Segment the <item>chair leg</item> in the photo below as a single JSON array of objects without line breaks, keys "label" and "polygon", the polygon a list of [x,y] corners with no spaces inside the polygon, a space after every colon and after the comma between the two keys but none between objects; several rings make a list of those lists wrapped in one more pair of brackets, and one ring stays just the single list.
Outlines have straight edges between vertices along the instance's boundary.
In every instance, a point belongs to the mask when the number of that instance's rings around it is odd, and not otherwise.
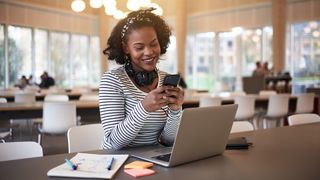
[{"label": "chair leg", "polygon": [[266,119],[263,119],[263,129],[267,129],[267,123]]},{"label": "chair leg", "polygon": [[38,136],[38,144],[42,145],[41,144],[41,133],[39,133]]}]

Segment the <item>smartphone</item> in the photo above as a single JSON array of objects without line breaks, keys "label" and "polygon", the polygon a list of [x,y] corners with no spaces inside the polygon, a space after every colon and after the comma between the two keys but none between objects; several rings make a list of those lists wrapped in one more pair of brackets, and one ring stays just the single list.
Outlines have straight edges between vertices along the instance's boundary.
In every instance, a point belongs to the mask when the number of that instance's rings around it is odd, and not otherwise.
[{"label": "smartphone", "polygon": [[169,74],[165,76],[163,81],[163,85],[166,86],[172,86],[177,87],[178,84],[180,80],[180,75],[178,74]]}]

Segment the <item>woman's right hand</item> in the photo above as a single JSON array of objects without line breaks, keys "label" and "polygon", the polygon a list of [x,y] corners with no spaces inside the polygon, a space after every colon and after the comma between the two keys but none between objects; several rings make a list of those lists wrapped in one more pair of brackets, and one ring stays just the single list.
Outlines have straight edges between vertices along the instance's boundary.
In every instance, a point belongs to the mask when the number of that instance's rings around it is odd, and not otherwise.
[{"label": "woman's right hand", "polygon": [[167,101],[164,97],[166,96],[165,89],[164,87],[159,87],[149,92],[142,101],[142,105],[146,111],[151,112],[153,112],[160,109],[164,106],[167,105]]}]

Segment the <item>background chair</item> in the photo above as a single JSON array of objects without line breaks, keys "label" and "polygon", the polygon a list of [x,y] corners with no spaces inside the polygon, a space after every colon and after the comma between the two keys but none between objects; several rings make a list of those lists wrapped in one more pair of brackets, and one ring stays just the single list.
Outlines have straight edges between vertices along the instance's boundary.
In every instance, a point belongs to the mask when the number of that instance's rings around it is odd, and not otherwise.
[{"label": "background chair", "polygon": [[20,92],[22,93],[15,93],[14,96],[14,102],[19,103],[29,103],[36,102],[36,97],[35,93],[31,93],[27,92],[26,93]]},{"label": "background chair", "polygon": [[222,99],[219,97],[201,97],[199,103],[199,107],[215,106],[220,106],[222,102]]},{"label": "background chair", "polygon": [[[85,95],[81,95],[79,99],[80,102],[99,102],[99,98],[98,94],[83,94]],[[77,124],[80,125],[95,123],[97,123],[97,120],[94,118],[89,117],[87,116],[85,120],[80,116],[77,116]],[[94,121],[91,119],[95,119]]]},{"label": "background chair", "polygon": [[277,94],[275,95],[271,95],[269,96],[268,107],[266,115],[264,116],[263,123],[263,127],[266,128],[267,128],[267,119],[268,121],[272,120],[276,121],[276,127],[279,127],[283,125],[283,118],[287,116],[288,115],[289,101],[289,95],[283,95]]},{"label": "background chair", "polygon": [[92,124],[88,125],[84,125],[75,127],[71,127],[68,131],[67,135],[68,137],[68,151],[69,153],[85,151],[102,149],[103,134],[104,134],[101,124]]},{"label": "background chair", "polygon": [[49,94],[45,96],[44,101],[49,102],[49,101],[52,102],[65,102],[69,101],[69,97],[68,95],[58,94]]},{"label": "background chair", "polygon": [[259,92],[260,97],[261,96],[266,96],[275,95],[278,93],[276,91],[272,90],[262,90],[260,91]]},{"label": "background chair", "polygon": [[[69,97],[68,95],[58,94],[49,94],[45,96],[44,101],[47,102],[67,102],[69,101]],[[37,126],[39,129],[39,127],[42,123],[43,119],[39,118],[35,119],[33,121],[34,126]]]},{"label": "background chair", "polygon": [[[7,124],[10,124],[10,120],[5,120],[7,121],[0,121],[0,141],[5,142],[4,137],[5,139],[8,135],[9,137],[12,131],[11,127],[7,127]],[[7,103],[7,102],[6,98],[0,98],[0,103]]]},{"label": "background chair", "polygon": [[45,102],[43,106],[43,120],[42,127],[39,127],[38,141],[40,145],[41,143],[41,135],[44,134],[49,134],[56,135],[63,134],[67,132],[69,128],[76,126],[76,106],[74,103],[68,102]]},{"label": "background chair", "polygon": [[320,123],[320,116],[316,114],[294,114],[296,115],[292,115],[288,117],[288,122],[290,126],[298,125],[302,124],[315,123],[317,122]]},{"label": "background chair", "polygon": [[230,133],[235,133],[249,131],[253,131],[254,129],[253,125],[249,122],[247,121],[237,121],[233,122],[233,123]]},{"label": "background chair", "polygon": [[[235,104],[238,104],[238,107],[235,118],[238,122],[239,121],[247,120],[254,124],[255,108],[255,97],[250,95],[247,95],[243,96],[236,96],[235,99]],[[255,128],[257,128],[257,125],[255,125]]]},{"label": "background chair", "polygon": [[297,102],[296,109],[295,113],[309,113],[313,112],[314,107],[314,103],[315,95],[314,93],[306,93],[302,94],[298,94],[297,97]]},{"label": "background chair", "polygon": [[42,157],[43,155],[43,151],[41,145],[35,142],[31,141],[26,141],[24,142],[14,142],[0,143],[0,161],[4,161],[21,159],[37,157]]}]

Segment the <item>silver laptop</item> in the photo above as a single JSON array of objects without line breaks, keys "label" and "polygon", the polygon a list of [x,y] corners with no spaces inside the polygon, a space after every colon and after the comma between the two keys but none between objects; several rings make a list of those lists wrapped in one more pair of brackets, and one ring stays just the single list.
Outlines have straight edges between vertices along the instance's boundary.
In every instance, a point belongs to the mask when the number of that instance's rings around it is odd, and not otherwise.
[{"label": "silver laptop", "polygon": [[191,108],[184,109],[179,127],[173,147],[154,146],[139,148],[134,148],[125,151],[132,156],[167,167],[170,167],[193,161],[221,154],[225,151],[226,145],[235,116],[237,108],[236,103],[231,105],[227,105],[211,107]]}]

